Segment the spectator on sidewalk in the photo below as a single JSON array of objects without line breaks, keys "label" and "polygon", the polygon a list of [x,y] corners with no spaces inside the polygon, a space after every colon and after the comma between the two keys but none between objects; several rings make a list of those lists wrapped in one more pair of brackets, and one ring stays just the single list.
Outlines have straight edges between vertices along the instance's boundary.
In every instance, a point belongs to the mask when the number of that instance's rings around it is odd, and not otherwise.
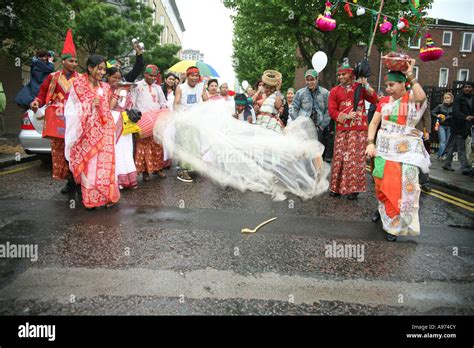
[{"label": "spectator on sidewalk", "polygon": [[[423,133],[423,144],[428,153],[430,153],[430,146],[431,120],[431,114],[428,106],[423,114],[421,119],[415,127]],[[419,183],[423,191],[431,192],[431,185],[429,177],[429,173],[423,173],[420,169],[419,174]]]},{"label": "spectator on sidewalk", "polygon": [[435,132],[437,129],[439,141],[439,149],[437,159],[443,159],[443,154],[445,153],[447,142],[450,137],[450,124],[452,116],[453,108],[454,94],[448,92],[443,95],[443,103],[438,105],[432,110],[431,115],[439,123],[437,127],[435,125]]},{"label": "spectator on sidewalk", "polygon": [[472,97],[472,82],[466,82],[462,88],[462,92],[459,96],[455,98],[453,105],[453,116],[451,122],[451,134],[448,141],[447,152],[447,158],[443,165],[443,170],[454,171],[454,170],[451,166],[453,158],[453,154],[456,150],[461,164],[461,168],[462,174],[467,175],[471,174],[471,165],[466,157],[465,144],[466,139],[471,130],[472,121],[474,118],[474,107]]},{"label": "spectator on sidewalk", "polygon": [[42,83],[54,70],[54,63],[53,65],[54,56],[53,51],[39,50],[33,58],[32,58],[30,70],[30,81],[24,86],[22,88],[15,97],[15,102],[21,107],[25,110],[29,109],[30,105],[38,94]]}]

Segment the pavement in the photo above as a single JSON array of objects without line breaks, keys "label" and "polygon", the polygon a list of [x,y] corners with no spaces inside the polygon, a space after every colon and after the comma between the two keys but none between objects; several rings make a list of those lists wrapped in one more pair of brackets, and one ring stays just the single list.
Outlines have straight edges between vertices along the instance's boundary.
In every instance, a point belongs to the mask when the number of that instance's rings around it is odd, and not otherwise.
[{"label": "pavement", "polygon": [[[436,154],[432,154],[431,157],[430,180],[435,184],[460,193],[472,196],[474,196],[474,178],[464,175],[462,175],[459,161],[453,161],[452,167],[456,172],[447,171],[442,169],[443,162],[436,159]],[[36,155],[29,155],[24,152],[17,136],[9,136],[0,138],[0,169],[19,164],[34,161],[40,158]],[[470,157],[470,162],[474,164],[474,153],[472,153]]]}]

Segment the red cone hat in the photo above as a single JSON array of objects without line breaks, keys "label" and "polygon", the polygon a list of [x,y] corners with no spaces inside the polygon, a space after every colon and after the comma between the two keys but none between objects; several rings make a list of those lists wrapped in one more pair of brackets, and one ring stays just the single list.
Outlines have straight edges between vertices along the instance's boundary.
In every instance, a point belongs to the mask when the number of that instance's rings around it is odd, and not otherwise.
[{"label": "red cone hat", "polygon": [[63,59],[76,58],[76,51],[72,36],[72,30],[68,29],[65,40],[63,49],[61,54],[61,58]]}]

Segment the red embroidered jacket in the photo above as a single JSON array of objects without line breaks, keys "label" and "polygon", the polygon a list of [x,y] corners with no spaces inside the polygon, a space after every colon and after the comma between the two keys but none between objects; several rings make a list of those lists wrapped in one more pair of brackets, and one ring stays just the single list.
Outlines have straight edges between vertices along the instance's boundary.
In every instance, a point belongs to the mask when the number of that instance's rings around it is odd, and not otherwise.
[{"label": "red embroidered jacket", "polygon": [[331,117],[336,123],[336,131],[347,130],[368,130],[368,120],[364,100],[374,104],[378,104],[378,98],[375,92],[371,94],[364,88],[362,88],[360,97],[356,112],[358,116],[353,120],[346,120],[342,123],[336,121],[340,115],[349,114],[349,112],[353,111],[355,90],[360,83],[355,82],[346,87],[340,85],[331,89],[328,101],[328,110]]}]

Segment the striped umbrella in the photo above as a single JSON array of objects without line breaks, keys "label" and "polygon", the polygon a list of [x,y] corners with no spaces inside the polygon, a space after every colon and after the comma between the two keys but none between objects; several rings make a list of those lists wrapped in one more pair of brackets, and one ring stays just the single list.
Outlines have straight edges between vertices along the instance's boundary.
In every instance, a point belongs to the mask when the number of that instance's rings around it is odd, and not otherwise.
[{"label": "striped umbrella", "polygon": [[184,60],[177,63],[168,69],[169,71],[177,73],[182,73],[186,72],[187,69],[192,66],[196,66],[199,69],[201,76],[218,77],[220,77],[216,70],[211,66],[210,65],[200,61],[192,60]]}]

